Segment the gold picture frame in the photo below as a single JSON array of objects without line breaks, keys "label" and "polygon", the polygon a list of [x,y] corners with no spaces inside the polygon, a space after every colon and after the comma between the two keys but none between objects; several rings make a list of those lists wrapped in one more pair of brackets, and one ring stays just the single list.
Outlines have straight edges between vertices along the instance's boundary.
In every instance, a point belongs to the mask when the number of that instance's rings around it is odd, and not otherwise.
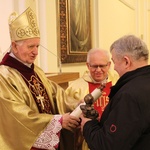
[{"label": "gold picture frame", "polygon": [[73,63],[86,62],[86,56],[89,49],[91,49],[92,45],[91,30],[91,0],[58,0],[58,5],[57,3],[58,9],[58,45],[59,53],[62,65],[64,63]]}]

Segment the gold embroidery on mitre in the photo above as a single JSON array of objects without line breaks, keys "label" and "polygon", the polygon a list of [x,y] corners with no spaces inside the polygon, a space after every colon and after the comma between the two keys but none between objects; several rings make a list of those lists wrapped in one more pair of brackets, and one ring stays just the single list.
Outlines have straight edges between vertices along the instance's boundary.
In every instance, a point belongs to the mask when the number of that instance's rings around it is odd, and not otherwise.
[{"label": "gold embroidery on mitre", "polygon": [[32,9],[30,7],[26,9],[22,14],[18,16],[19,15],[15,12],[12,13],[9,18],[9,26],[11,41],[16,41],[23,40],[31,38],[40,37],[39,30],[38,28],[36,16]]}]

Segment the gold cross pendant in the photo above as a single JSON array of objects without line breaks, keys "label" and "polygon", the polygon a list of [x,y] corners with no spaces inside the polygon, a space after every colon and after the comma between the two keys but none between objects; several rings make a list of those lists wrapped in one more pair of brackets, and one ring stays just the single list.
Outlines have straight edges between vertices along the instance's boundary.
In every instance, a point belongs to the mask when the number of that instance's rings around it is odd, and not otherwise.
[{"label": "gold cross pendant", "polygon": [[44,95],[43,97],[40,93],[38,97],[37,95],[37,99],[40,100],[42,108],[43,111],[44,109],[44,100],[45,102]]}]

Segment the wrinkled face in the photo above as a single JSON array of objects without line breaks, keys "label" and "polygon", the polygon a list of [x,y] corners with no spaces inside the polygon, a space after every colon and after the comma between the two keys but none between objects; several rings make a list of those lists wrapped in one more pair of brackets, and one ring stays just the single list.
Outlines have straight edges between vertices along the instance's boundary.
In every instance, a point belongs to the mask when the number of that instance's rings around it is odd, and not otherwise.
[{"label": "wrinkled face", "polygon": [[96,82],[100,82],[107,78],[108,74],[108,71],[110,67],[110,63],[111,64],[106,56],[99,52],[95,52],[97,53],[94,53],[90,55],[90,60],[88,64],[87,62],[87,66],[90,72],[91,76]]},{"label": "wrinkled face", "polygon": [[116,54],[114,50],[112,50],[111,55],[112,53],[112,58],[111,58],[114,64],[114,70],[116,70],[116,71],[119,75],[120,77],[124,74],[126,73],[126,69],[127,63],[126,59],[124,57],[120,58],[116,56]]},{"label": "wrinkled face", "polygon": [[40,43],[40,39],[38,38],[31,38],[33,39],[28,39],[23,41],[17,42],[13,42],[12,45],[12,50],[15,56],[20,60],[25,63],[30,64],[34,63],[35,60],[38,54],[38,48]]}]

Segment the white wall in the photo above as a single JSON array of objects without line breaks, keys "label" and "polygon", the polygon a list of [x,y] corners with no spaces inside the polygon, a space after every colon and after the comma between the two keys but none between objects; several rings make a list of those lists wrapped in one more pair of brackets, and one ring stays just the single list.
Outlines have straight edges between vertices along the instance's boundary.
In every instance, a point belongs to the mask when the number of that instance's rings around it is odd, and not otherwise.
[{"label": "white wall", "polygon": [[10,44],[10,40],[8,26],[8,17],[13,10],[13,0],[0,0],[0,50],[3,52],[7,50],[9,48]]}]

